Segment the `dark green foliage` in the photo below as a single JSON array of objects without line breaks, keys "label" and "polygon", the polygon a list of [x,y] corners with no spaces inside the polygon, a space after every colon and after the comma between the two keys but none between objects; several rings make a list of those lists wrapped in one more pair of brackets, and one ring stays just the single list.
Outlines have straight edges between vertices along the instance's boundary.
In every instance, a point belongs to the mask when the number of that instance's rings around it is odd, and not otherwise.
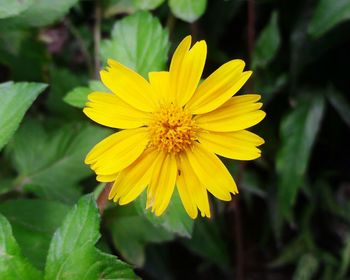
[{"label": "dark green foliage", "polygon": [[42,269],[44,266],[47,253],[52,236],[57,227],[62,223],[63,219],[69,210],[69,206],[58,202],[45,200],[33,199],[16,199],[14,200],[7,200],[0,205],[0,212],[7,217],[13,228],[13,234],[22,249],[23,255],[27,257],[35,266]]},{"label": "dark green foliage", "polygon": [[94,199],[90,194],[80,199],[79,201],[68,214],[64,220],[62,226],[57,229],[51,241],[50,247],[48,252],[45,269],[45,279],[136,279],[136,277],[128,265],[120,261],[114,256],[103,253],[94,247],[100,236],[99,229],[99,225],[100,217]]},{"label": "dark green foliage", "polygon": [[[31,83],[18,83],[8,82],[0,85],[0,142],[0,149],[7,143],[14,132],[18,127],[20,122],[24,115],[26,111],[41,92],[45,89],[46,85],[45,84]],[[12,108],[16,108],[15,110]]]},{"label": "dark green foliage", "polygon": [[278,200],[280,205],[279,210],[284,216],[290,216],[290,207],[294,205],[297,192],[299,188],[303,183],[311,152],[322,120],[324,109],[324,96],[311,93],[302,93],[302,94],[296,102],[295,108],[282,119],[280,129],[281,145],[277,155],[276,164],[277,173],[279,177]]},{"label": "dark green foliage", "polygon": [[117,22],[113,27],[111,34],[111,40],[103,40],[101,46],[101,54],[102,60],[106,63],[108,59],[113,59],[119,61],[147,78],[149,72],[163,70],[166,64],[169,45],[167,32],[162,27],[158,19],[153,17],[149,13],[143,12],[139,12],[134,15]]},{"label": "dark green foliage", "polygon": [[[350,102],[349,98],[350,0],[283,1],[193,0],[112,0],[90,1],[64,0],[0,0],[0,279],[11,280],[70,279],[138,279],[133,269],[145,279],[233,279],[293,279],[297,280],[320,279],[349,279],[350,253]],[[93,91],[110,92],[99,80],[98,73],[110,57],[121,62],[147,78],[150,71],[166,70],[172,53],[178,42],[189,33],[196,40],[206,39],[208,45],[208,57],[203,79],[223,63],[236,58],[243,59],[254,74],[241,93],[261,93],[266,119],[253,130],[265,139],[260,159],[250,162],[224,161],[239,186],[240,193],[232,203],[223,203],[211,198],[210,203],[212,218],[192,220],[187,216],[176,191],[164,216],[156,217],[145,207],[145,194],[129,205],[120,207],[110,203],[97,205],[104,211],[100,214],[95,201],[103,196],[104,183],[98,184],[84,160],[87,153],[97,142],[115,131],[93,124],[82,112],[88,94]]]},{"label": "dark green foliage", "polygon": [[0,262],[0,277],[3,279],[7,279],[11,280],[18,279],[29,279],[27,280],[43,279],[42,275],[43,274],[36,269],[22,256],[21,251],[16,241],[12,235],[12,230],[10,225],[6,218],[0,214],[0,247],[1,251]]}]

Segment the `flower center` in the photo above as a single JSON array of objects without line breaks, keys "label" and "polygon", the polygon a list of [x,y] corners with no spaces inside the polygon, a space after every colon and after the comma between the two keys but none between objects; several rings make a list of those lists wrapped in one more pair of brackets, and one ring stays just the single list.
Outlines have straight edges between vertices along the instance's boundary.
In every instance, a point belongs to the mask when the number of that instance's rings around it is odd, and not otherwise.
[{"label": "flower center", "polygon": [[186,149],[191,146],[193,142],[197,139],[196,135],[197,127],[192,119],[192,115],[184,110],[180,107],[170,104],[171,105],[164,106],[158,111],[154,112],[151,120],[149,125],[150,137],[150,142],[151,146],[156,147],[158,150],[162,150],[166,152],[176,154]]}]

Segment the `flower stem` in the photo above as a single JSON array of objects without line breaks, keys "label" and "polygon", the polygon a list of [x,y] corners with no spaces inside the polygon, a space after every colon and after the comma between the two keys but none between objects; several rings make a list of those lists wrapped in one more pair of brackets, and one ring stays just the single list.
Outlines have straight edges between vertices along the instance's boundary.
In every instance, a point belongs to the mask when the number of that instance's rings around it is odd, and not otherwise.
[{"label": "flower stem", "polygon": [[105,209],[107,204],[108,198],[109,193],[113,184],[113,182],[109,182],[111,183],[107,183],[104,188],[101,192],[97,198],[96,202],[100,213],[102,215]]},{"label": "flower stem", "polygon": [[[236,268],[236,275],[235,279],[240,280],[245,280],[245,265],[244,261],[245,261],[244,247],[243,230],[241,216],[240,206],[240,202],[239,197],[234,197],[229,206],[229,210],[232,210],[233,214],[233,232],[235,239],[236,250],[236,254],[234,263]],[[241,184],[245,167],[245,163],[241,162],[239,165],[238,173],[236,177],[236,183],[238,188],[240,189]]]},{"label": "flower stem", "polygon": [[95,0],[95,20],[93,29],[94,49],[94,61],[95,75],[95,79],[99,79],[99,72],[101,67],[100,62],[99,53],[100,49],[101,33],[101,9],[100,0]]},{"label": "flower stem", "polygon": [[[235,241],[236,245],[236,258],[235,262],[236,266],[236,280],[245,280],[245,255],[243,234],[243,230],[239,200],[234,198],[230,206],[230,210],[232,208],[234,221],[233,221]],[[247,15],[247,44],[249,56],[249,61],[251,64],[254,49],[255,41],[255,0],[248,0]],[[244,175],[245,163],[240,161],[238,173],[236,179],[236,183],[239,189]],[[254,86],[251,82],[249,85],[250,90],[253,90]]]},{"label": "flower stem", "polygon": [[172,13],[169,13],[166,23],[166,27],[168,30],[170,40],[171,39],[175,25],[176,21],[176,19],[173,15]]},{"label": "flower stem", "polygon": [[247,27],[248,35],[247,33],[248,43],[247,41],[248,46],[248,50],[250,58],[250,62],[251,62],[252,56],[254,50],[255,42],[255,0],[248,0],[248,20]]}]

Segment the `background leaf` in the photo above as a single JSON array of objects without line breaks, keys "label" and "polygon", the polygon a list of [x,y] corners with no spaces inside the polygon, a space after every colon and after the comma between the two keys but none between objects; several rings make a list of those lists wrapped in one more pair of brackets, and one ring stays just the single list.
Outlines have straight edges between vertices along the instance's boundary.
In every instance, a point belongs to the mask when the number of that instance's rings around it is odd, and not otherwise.
[{"label": "background leaf", "polygon": [[324,111],[324,97],[320,95],[312,94],[300,96],[295,107],[284,119],[281,124],[280,131],[282,144],[276,158],[276,167],[279,178],[278,194],[280,206],[283,214],[288,216],[292,205],[294,204],[298,189],[302,184],[304,175],[306,171],[311,152],[320,126]]},{"label": "background leaf", "polygon": [[82,108],[84,107],[87,100],[87,96],[92,92],[90,88],[86,87],[77,87],[72,90],[73,91],[68,92],[66,96],[64,97],[64,101],[70,105],[78,108]]},{"label": "background leaf", "polygon": [[[197,0],[102,0],[98,1],[0,0],[0,89],[7,80],[7,86],[31,82],[50,85],[46,93],[35,101],[20,125],[0,152],[0,210],[12,224],[13,234],[21,248],[21,257],[12,257],[14,267],[20,261],[38,269],[44,269],[50,240],[71,207],[84,194],[93,192],[100,208],[104,208],[100,240],[76,247],[65,257],[58,278],[83,279],[136,278],[129,266],[117,259],[119,255],[137,266],[141,276],[146,279],[162,280],[187,279],[281,279],[290,278],[336,280],[349,279],[350,193],[350,145],[350,103],[348,69],[350,64],[349,9],[347,0],[246,1],[228,0],[213,1]],[[254,68],[254,74],[239,94],[258,93],[262,95],[263,109],[268,114],[263,122],[251,129],[266,140],[261,147],[262,157],[254,161],[239,163],[223,160],[239,186],[240,193],[236,207],[211,199],[212,218],[191,220],[186,215],[176,193],[163,217],[157,218],[144,209],[143,198],[126,207],[103,201],[105,183],[98,184],[93,173],[83,162],[87,152],[112,131],[93,124],[81,111],[89,91],[109,92],[100,81],[91,80],[111,56],[146,76],[148,71],[168,69],[170,40],[172,52],[176,43],[190,33],[194,41],[205,40],[209,48],[203,77],[207,77],[224,63],[237,58],[245,61],[247,70]],[[1,129],[13,120],[12,115],[20,112],[21,102],[5,107],[0,100],[0,138],[4,135]],[[20,100],[30,91],[21,89]],[[77,225],[72,224],[68,231],[73,233]],[[95,203],[90,203],[94,210],[97,214]],[[15,280],[26,278],[16,275]],[[23,111],[22,117],[30,104]]]},{"label": "background leaf", "polygon": [[41,123],[34,121],[29,121],[23,125],[14,137],[13,141],[9,147],[9,152],[14,166],[19,174],[16,183],[16,187],[20,189],[24,187],[42,197],[46,198],[55,199],[68,203],[76,202],[81,192],[75,187],[81,179],[85,178],[91,174],[90,169],[84,163],[84,158],[89,150],[100,140],[109,134],[109,130],[99,127],[87,124],[79,123],[73,123],[58,127],[53,131],[46,131]]},{"label": "background leaf", "polygon": [[342,250],[341,263],[340,269],[338,274],[336,278],[341,279],[345,277],[346,273],[349,268],[350,262],[350,236],[347,236],[345,239],[344,246]]},{"label": "background leaf", "polygon": [[115,256],[98,251],[96,251],[96,255],[95,259],[96,261],[89,269],[85,275],[85,279],[107,279],[124,280],[139,279],[133,272],[130,266],[123,262],[117,259]]},{"label": "background leaf", "polygon": [[[197,254],[206,258],[220,266],[228,266],[230,259],[230,254],[228,250],[228,246],[220,233],[220,229],[218,221],[209,220],[205,220],[197,219],[194,224],[193,235],[191,239],[187,240],[183,240],[183,242],[189,249]],[[207,244],[204,247],[203,244]]]},{"label": "background leaf", "polygon": [[154,215],[151,211],[145,209],[146,205],[146,193],[144,192],[138,200],[136,206],[139,212],[143,214],[149,221],[157,227],[162,227],[167,231],[178,235],[184,237],[191,238],[193,227],[193,219],[190,218],[183,207],[181,200],[176,189],[173,194],[171,201],[166,211],[162,216],[158,217]]},{"label": "background leaf", "polygon": [[262,30],[257,40],[254,50],[252,60],[252,68],[255,69],[260,67],[264,67],[272,60],[276,53],[279,48],[281,39],[280,38],[278,27],[278,16],[277,12],[273,12],[271,16],[270,20],[266,27]]},{"label": "background leaf", "polygon": [[25,0],[20,2],[16,1],[8,0],[0,0],[0,19],[12,16],[17,15],[26,10],[31,4],[32,6],[32,0]]},{"label": "background leaf", "polygon": [[126,13],[128,14],[133,13],[140,10],[152,10],[160,6],[164,1],[165,0],[104,0],[104,16],[106,17],[110,17],[117,14],[121,14]]},{"label": "background leaf", "polygon": [[343,21],[350,19],[350,2],[347,0],[339,0],[335,1],[329,0],[319,0],[310,23],[308,30],[311,35],[316,38],[320,37],[335,26]]},{"label": "background leaf", "polygon": [[83,108],[88,100],[88,95],[94,91],[111,92],[99,81],[92,80],[88,82],[88,87],[77,87],[67,93],[63,99],[66,103],[72,106],[79,108]]},{"label": "background leaf", "polygon": [[[45,269],[45,279],[71,279],[75,276],[77,276],[74,270],[79,271],[85,268],[86,270],[89,266],[91,261],[90,250],[94,250],[94,245],[100,237],[99,230],[99,215],[94,201],[91,196],[86,196],[79,200],[78,204],[74,206],[65,219],[62,225],[55,233],[51,242]],[[80,256],[81,262],[79,267],[75,268],[65,264],[69,260]],[[72,269],[72,275],[69,275],[68,272],[62,269],[67,266],[67,270]]]},{"label": "background leaf", "polygon": [[104,279],[104,277],[116,277],[112,279],[136,279],[136,278],[129,266],[118,260],[113,256],[101,253],[94,246],[100,236],[99,229],[99,221],[100,219],[97,207],[92,195],[87,195],[82,198],[78,202],[69,213],[65,219],[62,225],[55,233],[51,242],[45,269],[45,279]]},{"label": "background leaf", "polygon": [[169,5],[172,12],[176,17],[190,23],[195,21],[200,17],[202,16],[205,11],[207,3],[207,1],[205,0],[169,0]]},{"label": "background leaf", "polygon": [[132,0],[104,0],[103,3],[104,13],[104,17],[112,17],[112,16],[125,13],[128,14],[135,12],[135,8],[134,3]]},{"label": "background leaf", "polygon": [[350,127],[350,105],[346,98],[343,95],[332,88],[330,88],[328,92],[327,97],[330,102],[337,111],[345,123]]},{"label": "background leaf", "polygon": [[310,254],[305,254],[307,255],[302,256],[298,263],[297,269],[296,270],[293,276],[293,280],[308,280],[312,279],[316,272],[319,264],[317,260],[314,256]]},{"label": "background leaf", "polygon": [[135,6],[142,10],[151,10],[156,8],[161,5],[164,1],[165,0],[133,0]]},{"label": "background leaf", "polygon": [[101,42],[101,56],[104,63],[106,63],[109,58],[114,59],[124,64],[133,69],[145,77],[147,76],[148,72],[163,70],[167,60],[167,55],[169,47],[168,38],[168,33],[162,27],[158,19],[145,12],[139,12],[135,14],[124,18],[116,23],[112,29],[111,40],[105,40]]},{"label": "background leaf", "polygon": [[48,25],[58,20],[69,11],[70,8],[78,2],[78,0],[61,0],[53,5],[51,0],[35,0],[29,7],[17,16],[0,20],[0,30],[5,28],[14,27],[16,28],[21,27],[25,27],[34,26],[36,27]]},{"label": "background leaf", "polygon": [[22,279],[31,280],[38,280],[43,279],[42,274],[31,265],[27,260],[22,257],[19,246],[12,235],[12,231],[11,227],[6,218],[0,215],[0,248],[1,252],[0,257],[0,275],[1,279],[12,280]]},{"label": "background leaf", "polygon": [[70,120],[76,118],[80,115],[79,111],[65,103],[63,99],[66,94],[74,88],[84,83],[84,79],[80,76],[75,74],[71,71],[65,68],[51,67],[50,70],[51,79],[51,83],[50,92],[46,101],[46,105],[51,112],[51,113],[69,121]]},{"label": "background leaf", "polygon": [[46,88],[46,84],[36,83],[16,83],[8,82],[6,83],[0,84],[0,150],[9,140],[12,135],[18,127],[25,113],[30,106],[40,93]]},{"label": "background leaf", "polygon": [[106,214],[108,221],[108,226],[111,232],[114,243],[125,259],[139,267],[143,265],[145,260],[145,248],[148,243],[156,243],[173,240],[174,236],[160,227],[154,226],[146,217],[140,216],[134,202],[134,204],[121,207],[117,207],[109,210]]},{"label": "background leaf", "polygon": [[18,199],[14,200],[8,200],[0,204],[0,212],[11,222],[13,229],[13,233],[15,237],[22,249],[24,255],[37,267],[43,270],[50,241],[54,232],[62,222],[69,209],[67,205],[58,202],[35,199]]}]

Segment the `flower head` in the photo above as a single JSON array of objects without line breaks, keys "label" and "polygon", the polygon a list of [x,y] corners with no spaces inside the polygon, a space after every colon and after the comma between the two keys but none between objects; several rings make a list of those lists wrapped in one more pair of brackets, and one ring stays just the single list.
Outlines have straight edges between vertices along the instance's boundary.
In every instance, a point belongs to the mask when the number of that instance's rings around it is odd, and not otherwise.
[{"label": "flower head", "polygon": [[246,129],[258,123],[266,116],[261,110],[260,95],[252,94],[234,96],[251,75],[252,71],[243,71],[245,64],[242,60],[232,60],[223,65],[199,85],[205,62],[207,49],[205,41],[196,42],[191,49],[191,37],[187,36],[176,49],[172,59],[169,71],[150,72],[148,81],[135,72],[116,61],[109,60],[107,69],[101,71],[101,80],[113,93],[94,92],[90,94],[84,112],[90,118],[100,124],[121,130],[108,137],[96,145],[88,154],[85,161],[97,173],[97,180],[103,182],[114,182],[108,197],[122,205],[134,201],[147,187],[147,208],[151,208],[157,215],[161,215],[166,209],[176,186],[187,213],[193,218],[197,217],[199,208],[202,216],[210,217],[210,211],[207,192],[224,201],[231,201],[231,194],[238,194],[236,185],[228,170],[216,155],[239,160],[251,160],[260,157],[261,153],[257,146],[263,144],[264,140]]}]

